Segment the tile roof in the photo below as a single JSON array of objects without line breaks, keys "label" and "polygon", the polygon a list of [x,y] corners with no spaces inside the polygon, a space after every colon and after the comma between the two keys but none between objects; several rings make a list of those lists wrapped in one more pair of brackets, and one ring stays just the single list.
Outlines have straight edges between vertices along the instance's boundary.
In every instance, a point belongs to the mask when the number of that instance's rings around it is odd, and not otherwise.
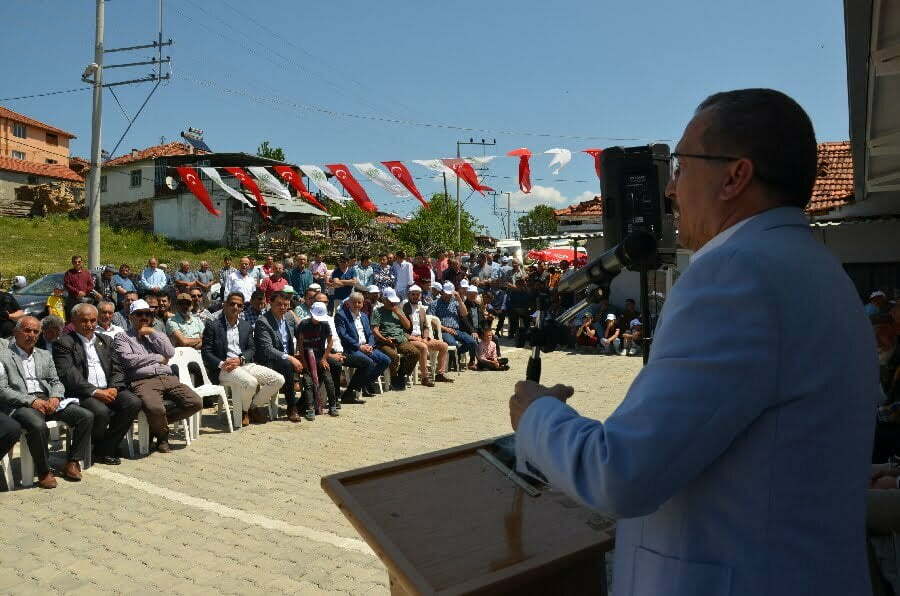
[{"label": "tile roof", "polygon": [[561,209],[555,210],[556,217],[582,217],[587,218],[602,217],[603,210],[602,199],[599,195],[592,199],[568,206]]},{"label": "tile roof", "polygon": [[[832,210],[843,206],[852,201],[854,193],[852,156],[849,141],[819,143],[817,151],[818,155],[817,176],[807,211],[808,215],[822,215]],[[601,197],[597,196],[589,200],[554,211],[557,217],[581,217],[585,218],[602,217],[603,209]]]},{"label": "tile roof", "polygon": [[67,166],[60,164],[44,164],[17,159],[4,157],[0,157],[0,170],[10,171],[40,176],[77,182],[83,182],[84,178],[75,172]]},{"label": "tile roof", "polygon": [[27,125],[43,129],[57,134],[61,136],[65,136],[69,138],[76,138],[76,136],[68,132],[31,118],[0,106],[0,118],[5,118],[26,124]]},{"label": "tile roof", "polygon": [[375,221],[380,224],[387,225],[401,225],[407,223],[408,220],[397,215],[393,214],[380,214],[375,217]]},{"label": "tile roof", "polygon": [[818,152],[817,175],[811,199],[807,207],[807,214],[812,215],[821,215],[845,205],[853,200],[854,192],[853,167],[852,157],[849,140],[839,142],[826,142],[818,144]]},{"label": "tile roof", "polygon": [[186,143],[176,141],[165,144],[153,146],[117,157],[109,160],[103,163],[103,167],[124,165],[129,163],[161,157],[185,155],[193,153],[196,154],[205,154],[209,152],[194,149]]}]

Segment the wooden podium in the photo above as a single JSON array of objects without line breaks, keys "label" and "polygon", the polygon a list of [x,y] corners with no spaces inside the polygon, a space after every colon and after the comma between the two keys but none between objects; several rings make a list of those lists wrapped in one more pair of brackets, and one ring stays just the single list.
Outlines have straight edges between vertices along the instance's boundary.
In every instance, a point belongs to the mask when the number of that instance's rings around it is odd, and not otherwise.
[{"label": "wooden podium", "polygon": [[545,489],[534,497],[489,461],[493,439],[323,477],[322,486],[387,567],[392,594],[606,594],[605,554],[613,547],[614,521],[583,508],[561,493]]}]

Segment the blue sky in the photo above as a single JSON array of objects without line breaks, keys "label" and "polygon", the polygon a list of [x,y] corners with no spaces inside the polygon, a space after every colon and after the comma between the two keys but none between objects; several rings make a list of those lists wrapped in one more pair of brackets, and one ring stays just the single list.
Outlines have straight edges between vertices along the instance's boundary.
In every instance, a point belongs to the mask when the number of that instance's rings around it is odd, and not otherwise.
[{"label": "blue sky", "polygon": [[[543,1],[367,2],[355,1],[318,3],[283,0],[165,0],[163,37],[172,38],[173,80],[159,89],[117,153],[176,139],[189,125],[203,130],[213,150],[254,152],[262,139],[283,147],[290,162],[320,164],[422,159],[454,156],[458,140],[497,138],[497,146],[485,148],[489,156],[527,145],[537,155],[532,160],[533,194],[513,196],[513,209],[526,209],[540,202],[557,207],[590,197],[600,189],[590,157],[579,152],[582,148],[641,144],[660,139],[677,140],[694,107],[707,95],[718,90],[761,86],[777,88],[795,97],[810,113],[820,141],[848,139],[848,126],[842,4],[839,0],[676,2]],[[0,98],[80,87],[80,74],[93,57],[94,0],[5,0],[0,8],[4,28],[0,51],[8,60]],[[81,92],[5,102],[1,104],[75,133],[73,154],[87,156],[90,143],[90,92]],[[157,0],[115,0],[106,5],[106,47],[146,44],[157,36]],[[498,156],[484,181],[499,191],[516,191],[517,159]],[[109,92],[104,96],[104,148],[110,151],[127,124]],[[379,207],[403,214],[416,209],[415,199],[398,199],[365,181],[366,189]],[[474,195],[466,206],[497,235],[501,227],[488,199]],[[570,148],[575,157],[558,176],[552,176],[544,150],[553,147]],[[116,88],[125,108],[133,114],[151,87],[147,84]],[[424,194],[441,187],[421,167],[407,163]],[[107,55],[107,63],[139,61],[151,55],[148,51]],[[107,71],[108,82],[146,73],[140,68]],[[412,124],[393,124],[380,119],[485,129],[478,132]],[[324,113],[309,105],[346,115]]]}]

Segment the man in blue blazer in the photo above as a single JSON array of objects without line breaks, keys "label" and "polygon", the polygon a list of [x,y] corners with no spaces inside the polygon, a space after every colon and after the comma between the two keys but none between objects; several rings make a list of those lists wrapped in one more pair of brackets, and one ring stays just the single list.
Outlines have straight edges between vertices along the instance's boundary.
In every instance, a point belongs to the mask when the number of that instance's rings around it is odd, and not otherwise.
[{"label": "man in blue blazer", "polygon": [[816,146],[812,125],[802,108],[787,96],[771,90],[753,89],[715,94],[702,102],[673,153],[673,175],[666,192],[680,212],[679,243],[695,251],[691,264],[673,288],[661,314],[647,365],[636,378],[620,407],[603,423],[586,419],[564,403],[573,389],[559,385],[551,389],[529,382],[519,383],[510,404],[513,427],[517,429],[517,457],[539,468],[554,485],[589,507],[618,516],[614,577],[615,595],[842,595],[870,593],[864,535],[865,498],[874,425],[873,408],[879,396],[878,369],[873,334],[855,289],[839,264],[812,235],[803,208],[809,200],[816,174]]},{"label": "man in blue blazer", "polygon": [[361,388],[364,396],[369,397],[374,395],[372,384],[384,371],[389,365],[391,360],[385,353],[376,349],[369,318],[362,310],[364,299],[360,292],[352,292],[344,304],[338,307],[335,319],[336,329],[347,359],[345,364],[356,370],[341,398],[346,403],[361,403],[356,394]]},{"label": "man in blue blazer", "polygon": [[[255,354],[256,362],[277,372],[284,378],[283,387],[287,408],[287,419],[298,424],[301,420],[298,410],[295,388],[295,375],[298,379],[303,367],[296,355],[294,336],[296,332],[296,324],[285,315],[290,308],[290,296],[280,291],[272,294],[270,308],[258,319],[254,328]],[[300,404],[307,406],[305,409],[311,408],[311,404]]]}]

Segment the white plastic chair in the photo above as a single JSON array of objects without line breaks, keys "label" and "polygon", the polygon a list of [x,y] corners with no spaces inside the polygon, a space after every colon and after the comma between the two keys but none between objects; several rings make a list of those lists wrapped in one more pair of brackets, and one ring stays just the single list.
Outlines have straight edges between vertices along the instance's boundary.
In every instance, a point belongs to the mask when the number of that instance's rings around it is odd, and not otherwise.
[{"label": "white plastic chair", "polygon": [[10,491],[14,490],[14,480],[10,458],[9,454],[5,454],[0,462],[0,468],[2,468],[2,473],[5,483],[5,490]]},{"label": "white plastic chair", "polygon": [[[24,430],[19,443],[20,453],[21,486],[27,488],[32,486],[34,482],[34,462],[26,438]],[[65,443],[64,448],[68,451],[71,439],[71,429],[64,423],[60,421],[47,421],[45,424],[50,432],[51,440],[53,436],[61,431],[65,430]],[[81,462],[84,470],[88,468],[92,465],[91,458],[91,454],[92,446],[89,438],[85,446],[86,452],[82,454]]]},{"label": "white plastic chair", "polygon": [[[451,362],[459,375],[462,368],[460,364],[459,354],[456,346],[448,345],[448,369]],[[432,332],[432,336],[438,339],[442,339],[441,327],[439,318],[433,315],[427,315],[428,323]],[[436,371],[436,362],[437,354],[435,351],[434,355],[435,361],[434,368]]]},{"label": "white plastic chair", "polygon": [[[226,414],[229,433],[241,428],[242,406],[241,401],[237,396],[232,396],[233,407],[229,407],[227,392],[224,386],[211,383],[199,352],[195,348],[185,347],[177,347],[173,357],[169,360],[168,365],[177,367],[179,381],[190,387],[201,397],[216,396],[219,402],[220,411]],[[190,423],[192,439],[198,439],[202,408],[192,418]],[[189,367],[192,363],[196,364],[200,371],[203,384],[199,386],[194,386]]]},{"label": "white plastic chair", "polygon": [[[148,454],[150,449],[150,432],[149,423],[145,413],[142,409],[138,415],[137,419],[138,431],[138,453],[143,456]],[[192,435],[187,418],[175,423],[181,425],[184,432],[186,444],[190,446],[192,442]],[[133,425],[127,434],[127,438],[129,445],[129,453],[133,458]]]}]

